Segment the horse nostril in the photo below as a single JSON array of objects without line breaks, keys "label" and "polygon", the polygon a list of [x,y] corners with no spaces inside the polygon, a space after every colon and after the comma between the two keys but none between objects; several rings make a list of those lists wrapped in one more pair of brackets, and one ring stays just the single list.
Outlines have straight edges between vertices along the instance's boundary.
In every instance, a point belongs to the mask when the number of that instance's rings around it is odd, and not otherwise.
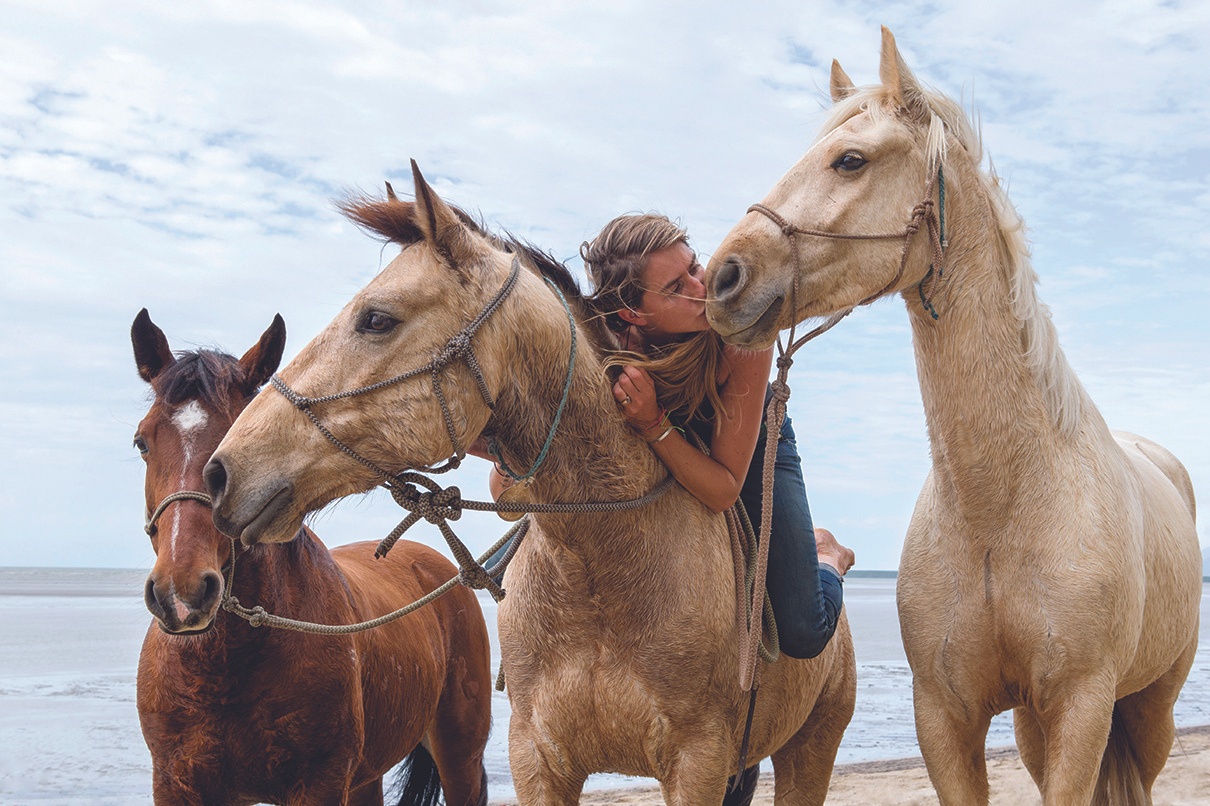
[{"label": "horse nostril", "polygon": [[213,457],[206,465],[203,471],[203,481],[216,504],[224,492],[228,479],[227,473],[221,461]]},{"label": "horse nostril", "polygon": [[730,255],[710,278],[710,296],[717,301],[724,300],[740,291],[744,285],[747,272],[745,267],[736,255]]},{"label": "horse nostril", "polygon": [[145,605],[152,614],[160,618],[164,612],[163,607],[159,601],[155,589],[155,582],[150,576],[145,583],[144,592]]},{"label": "horse nostril", "polygon": [[217,601],[220,595],[222,584],[222,579],[219,574],[212,572],[207,572],[203,578],[203,590],[198,605],[198,609],[204,611],[208,611],[213,604]]}]

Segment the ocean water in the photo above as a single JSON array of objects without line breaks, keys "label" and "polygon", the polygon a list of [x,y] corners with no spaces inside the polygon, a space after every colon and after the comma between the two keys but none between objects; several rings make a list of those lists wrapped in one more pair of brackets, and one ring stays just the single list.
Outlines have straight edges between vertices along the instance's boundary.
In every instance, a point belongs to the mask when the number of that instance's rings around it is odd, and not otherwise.
[{"label": "ocean water", "polygon": [[[140,598],[145,572],[107,569],[40,569],[0,568],[0,804],[54,806],[151,804],[150,758],[139,729],[135,698],[135,670],[142,638],[151,620]],[[911,677],[900,642],[894,595],[895,579],[854,576],[846,579],[845,596],[859,665],[857,709],[840,748],[838,763],[918,756],[911,706]],[[1203,590],[1201,638],[1196,663],[1175,709],[1178,726],[1210,724],[1210,587]],[[509,708],[506,694],[496,693],[493,702],[494,732],[488,748],[487,764],[493,802],[512,795],[506,743]],[[1011,717],[1005,713],[994,719],[988,737],[989,748],[1013,744]],[[601,774],[588,780],[590,790],[635,784],[636,779]],[[493,640],[494,668],[498,667],[494,603],[483,595],[484,610]]]}]

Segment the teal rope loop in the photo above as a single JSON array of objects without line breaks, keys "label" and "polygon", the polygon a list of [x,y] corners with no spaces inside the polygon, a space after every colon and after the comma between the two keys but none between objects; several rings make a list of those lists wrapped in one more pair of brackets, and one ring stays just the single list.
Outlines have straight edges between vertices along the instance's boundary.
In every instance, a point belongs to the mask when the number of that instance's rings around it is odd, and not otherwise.
[{"label": "teal rope loop", "polygon": [[938,167],[939,218],[939,233],[941,245],[944,250],[948,245],[946,236],[945,215],[945,182],[942,168]]},{"label": "teal rope loop", "polygon": [[[938,219],[939,239],[942,251],[948,246],[945,225],[945,182],[943,172],[939,165],[937,173],[938,179],[938,194],[939,210]],[[934,265],[930,263],[928,271],[917,287],[922,306],[934,321],[939,319],[939,315],[924,291],[924,286],[934,274]],[[939,281],[943,274],[944,266],[936,269],[936,276]]]},{"label": "teal rope loop", "polygon": [[573,378],[577,351],[577,336],[575,319],[564,296],[558,287],[548,278],[544,278],[553,290],[563,306],[568,318],[571,337],[571,342],[567,373],[561,399],[544,444],[533,464],[523,475],[519,475],[510,468],[504,460],[497,443],[494,438],[489,440],[489,451],[495,458],[500,469],[516,482],[528,480],[537,472],[545,460],[556,433],[568,401]]}]

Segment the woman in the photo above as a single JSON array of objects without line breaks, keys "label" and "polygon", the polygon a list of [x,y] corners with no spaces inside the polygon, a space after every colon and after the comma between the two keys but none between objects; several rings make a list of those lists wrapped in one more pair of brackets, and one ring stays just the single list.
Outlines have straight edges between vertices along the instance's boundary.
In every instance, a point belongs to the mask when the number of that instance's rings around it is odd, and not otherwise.
[{"label": "woman", "polygon": [[[740,499],[753,523],[759,525],[762,501],[763,419],[773,348],[754,353],[724,344],[705,319],[704,270],[689,245],[686,231],[661,214],[625,215],[611,221],[592,242],[583,244],[580,251],[595,290],[588,301],[618,337],[622,350],[609,362],[620,370],[612,389],[624,418],[648,443],[681,485],[714,512],[722,512]],[[778,438],[770,548],[766,583],[776,620],[781,651],[793,658],[811,658],[821,653],[834,632],[842,603],[841,577],[853,565],[854,555],[824,529],[813,530],[793,431],[788,417]],[[496,466],[489,480],[493,496],[498,497],[511,482]],[[697,434],[709,449],[708,456],[696,447],[687,431]]]}]

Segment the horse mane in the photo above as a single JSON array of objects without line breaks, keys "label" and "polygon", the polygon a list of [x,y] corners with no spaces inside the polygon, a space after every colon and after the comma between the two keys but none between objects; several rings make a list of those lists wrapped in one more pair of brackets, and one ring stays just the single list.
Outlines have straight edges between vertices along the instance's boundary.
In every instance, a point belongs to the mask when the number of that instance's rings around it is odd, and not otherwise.
[{"label": "horse mane", "polygon": [[[925,142],[926,158],[930,173],[939,168],[945,171],[946,183],[950,190],[959,190],[958,179],[961,173],[951,168],[953,156],[949,147],[951,137],[969,159],[980,190],[989,201],[995,220],[994,224],[1005,254],[1011,310],[1021,330],[1025,361],[1038,386],[1054,424],[1065,435],[1074,434],[1078,427],[1087,395],[1061,348],[1049,308],[1039,300],[1036,291],[1038,276],[1033,266],[1023,220],[1007,195],[993,166],[982,167],[984,153],[980,128],[973,124],[959,104],[941,93],[918,83],[919,90],[911,100],[923,104],[930,114]],[[867,113],[876,121],[881,115],[894,114],[900,109],[889,88],[880,84],[860,88],[835,104],[820,133],[821,138],[858,114]]]},{"label": "horse mane", "polygon": [[154,380],[154,389],[157,396],[167,405],[178,406],[192,400],[197,400],[212,410],[228,411],[239,401],[245,400],[249,393],[246,387],[246,373],[236,358],[226,353],[207,349],[176,352],[176,361],[164,369]]},{"label": "horse mane", "polygon": [[[506,231],[501,235],[492,231],[479,219],[456,206],[446,203],[462,223],[497,249],[511,255],[517,255],[525,267],[547,280],[561,292],[571,309],[576,320],[587,332],[599,355],[617,348],[616,338],[589,306],[577,279],[564,263],[545,250]],[[391,197],[384,199],[361,194],[347,195],[336,203],[337,208],[346,218],[371,235],[405,247],[423,240],[423,234],[413,221],[413,204]]]}]

